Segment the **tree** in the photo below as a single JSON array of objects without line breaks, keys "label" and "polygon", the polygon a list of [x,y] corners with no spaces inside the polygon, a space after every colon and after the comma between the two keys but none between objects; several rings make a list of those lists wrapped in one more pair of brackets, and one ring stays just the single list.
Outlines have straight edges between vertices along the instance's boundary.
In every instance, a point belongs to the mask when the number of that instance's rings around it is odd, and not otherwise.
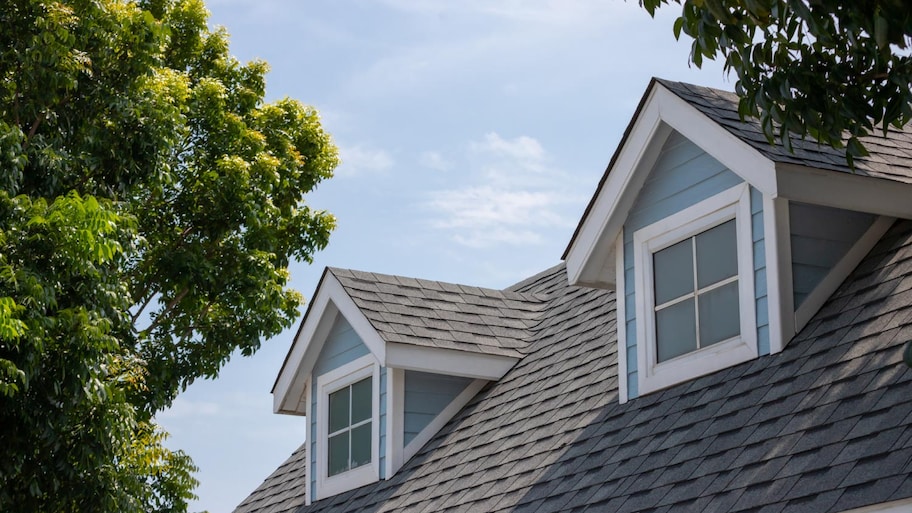
[{"label": "tree", "polygon": [[303,298],[288,287],[287,265],[292,258],[307,261],[326,244],[335,220],[330,214],[308,208],[303,199],[338,164],[337,153],[315,110],[290,99],[264,103],[266,65],[261,62],[241,63],[229,55],[227,33],[207,28],[207,14],[200,0],[7,0],[0,5],[0,230],[0,442],[0,511],[185,511],[195,483],[192,462],[182,451],[168,451],[153,417],[198,377],[214,377],[235,349],[247,356],[294,321]]},{"label": "tree", "polygon": [[[859,139],[878,130],[886,132],[890,126],[900,128],[912,119],[912,57],[909,50],[912,36],[912,11],[905,0],[708,0],[673,0],[682,6],[682,13],[674,25],[675,36],[686,35],[693,39],[690,61],[699,68],[705,59],[723,58],[725,70],[737,74],[736,91],[740,97],[739,110],[742,117],[759,117],[763,129],[772,144],[776,134],[787,149],[792,148],[787,133],[800,137],[809,136],[824,144],[839,148],[845,147],[848,161],[867,154]],[[652,15],[670,0],[640,0],[640,4]]]}]

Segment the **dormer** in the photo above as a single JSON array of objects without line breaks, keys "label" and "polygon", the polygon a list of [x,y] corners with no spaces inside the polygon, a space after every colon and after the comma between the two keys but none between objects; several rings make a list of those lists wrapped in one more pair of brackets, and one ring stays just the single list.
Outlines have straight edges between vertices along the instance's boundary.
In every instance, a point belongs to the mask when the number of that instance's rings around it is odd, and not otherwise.
[{"label": "dormer", "polygon": [[[740,122],[735,94],[654,79],[649,85],[564,255],[570,284],[617,290],[620,398],[622,402],[783,349],[809,321],[896,218],[912,216],[912,188],[907,179],[881,171],[875,160],[858,160],[856,170],[848,169],[843,154],[807,141],[794,141],[795,154],[768,143],[756,122]],[[891,135],[869,138],[866,144],[891,145]]]},{"label": "dormer", "polygon": [[541,301],[530,295],[378,274],[328,268],[324,273],[273,388],[275,412],[306,416],[307,503],[391,477],[490,381],[499,380],[521,357]]}]

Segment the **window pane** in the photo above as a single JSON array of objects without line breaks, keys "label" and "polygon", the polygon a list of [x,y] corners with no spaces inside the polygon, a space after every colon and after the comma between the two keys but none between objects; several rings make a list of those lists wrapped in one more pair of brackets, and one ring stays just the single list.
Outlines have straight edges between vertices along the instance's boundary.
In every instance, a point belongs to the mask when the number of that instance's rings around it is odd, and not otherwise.
[{"label": "window pane", "polygon": [[351,414],[352,416],[351,423],[355,424],[371,417],[372,411],[371,388],[371,383],[372,379],[369,377],[356,383],[351,386],[352,394],[351,398],[352,404]]},{"label": "window pane", "polygon": [[692,239],[688,239],[657,252],[653,255],[655,288],[655,304],[659,305],[694,291]]},{"label": "window pane", "polygon": [[736,281],[702,294],[698,295],[700,326],[700,342],[702,348],[739,335],[740,331],[739,298],[738,282]]},{"label": "window pane", "polygon": [[697,280],[698,288],[702,288],[736,275],[737,271],[737,252],[735,219],[727,222],[710,229],[696,236]]},{"label": "window pane", "polygon": [[370,463],[371,459],[371,423],[369,422],[351,430],[351,468],[355,468]]},{"label": "window pane", "polygon": [[696,318],[694,308],[694,299],[692,298],[662,309],[656,312],[657,363],[659,363],[695,350],[697,346],[696,341]]},{"label": "window pane", "polygon": [[332,476],[345,471],[349,470],[349,431],[345,431],[335,436],[329,437],[328,450],[328,475]]},{"label": "window pane", "polygon": [[350,388],[346,387],[329,395],[329,409],[328,432],[333,433],[350,425],[349,415],[350,395]]}]

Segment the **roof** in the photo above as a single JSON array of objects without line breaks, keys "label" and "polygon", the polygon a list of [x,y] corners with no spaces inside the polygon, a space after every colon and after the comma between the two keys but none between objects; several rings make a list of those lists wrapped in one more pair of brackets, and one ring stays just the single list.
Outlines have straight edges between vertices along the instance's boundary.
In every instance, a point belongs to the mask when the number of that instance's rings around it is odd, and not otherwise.
[{"label": "roof", "polygon": [[543,305],[542,299],[534,295],[426,280],[334,268],[329,269],[384,341],[520,358],[530,336],[529,332]]},{"label": "roof", "polygon": [[734,93],[690,84],[659,79],[655,80],[740,139],[774,162],[802,165],[820,169],[852,173],[908,183],[912,182],[912,128],[907,127],[903,131],[890,127],[885,137],[880,131],[860,139],[871,155],[855,159],[855,171],[848,166],[844,150],[837,150],[829,146],[820,144],[813,140],[792,138],[793,152],[788,152],[781,144],[771,145],[764,135],[759,121],[753,118],[742,121],[738,113],[739,97]]},{"label": "roof", "polygon": [[297,450],[270,475],[266,478],[262,484],[256,489],[240,504],[235,508],[234,513],[291,513],[305,503],[306,470],[305,451],[306,444],[302,444]]},{"label": "roof", "polygon": [[[912,406],[908,394],[912,372],[900,361],[903,344],[912,337],[912,221],[895,224],[817,314],[781,353],[759,358],[619,405],[614,292],[570,286],[561,265],[509,289],[518,294],[534,294],[545,303],[531,327],[524,358],[498,382],[489,384],[392,478],[318,501],[298,512],[574,511],[661,512],[672,511],[829,512],[905,498],[912,494]],[[279,476],[260,487],[303,494],[303,488]]]}]

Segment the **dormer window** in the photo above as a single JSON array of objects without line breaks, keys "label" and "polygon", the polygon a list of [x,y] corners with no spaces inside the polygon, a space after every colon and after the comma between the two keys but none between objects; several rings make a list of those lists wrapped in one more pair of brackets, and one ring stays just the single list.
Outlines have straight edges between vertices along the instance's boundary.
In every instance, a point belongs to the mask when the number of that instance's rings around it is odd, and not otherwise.
[{"label": "dormer window", "polygon": [[637,301],[637,356],[640,393],[647,393],[757,357],[756,328],[753,304],[754,298],[749,189],[746,185],[739,185],[634,232],[634,261],[637,293],[643,291],[643,301]]},{"label": "dormer window", "polygon": [[740,334],[738,290],[738,267],[735,220],[731,219],[703,232],[687,238],[653,254],[657,363],[662,363],[674,358],[736,337]]},{"label": "dormer window", "polygon": [[328,476],[333,476],[370,463],[371,459],[372,399],[372,378],[368,377],[329,394],[328,461]]},{"label": "dormer window", "polygon": [[318,492],[320,497],[329,496],[379,480],[379,414],[380,366],[371,355],[366,355],[317,377],[318,436],[317,440]]}]

